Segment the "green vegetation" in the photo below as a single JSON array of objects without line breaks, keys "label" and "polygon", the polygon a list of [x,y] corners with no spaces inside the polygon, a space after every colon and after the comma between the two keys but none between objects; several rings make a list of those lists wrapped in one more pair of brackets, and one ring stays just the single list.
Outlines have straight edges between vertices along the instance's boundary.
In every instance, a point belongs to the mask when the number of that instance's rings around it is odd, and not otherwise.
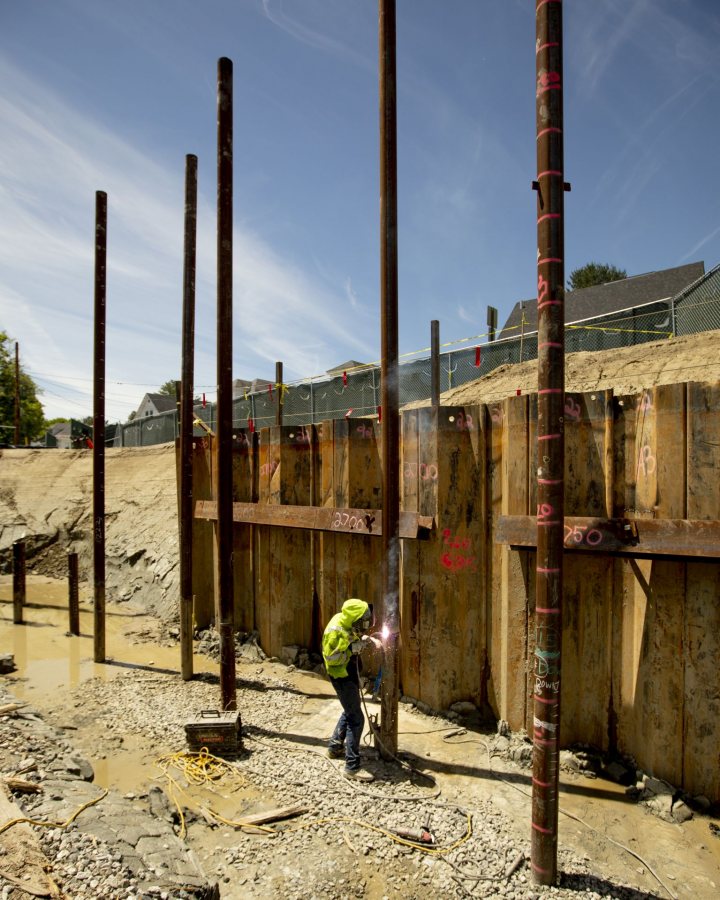
[{"label": "green vegetation", "polygon": [[623,279],[627,277],[627,272],[612,265],[593,262],[589,262],[583,266],[572,271],[568,280],[568,290],[577,290],[583,288],[599,285]]},{"label": "green vegetation", "polygon": [[[0,443],[11,444],[15,442],[15,397],[16,393],[15,376],[15,343],[4,331],[0,331]],[[19,384],[20,406],[20,429],[19,433],[20,443],[24,444],[39,438],[44,434],[45,424],[42,405],[36,396],[41,391],[30,376],[25,373],[20,365]]]}]

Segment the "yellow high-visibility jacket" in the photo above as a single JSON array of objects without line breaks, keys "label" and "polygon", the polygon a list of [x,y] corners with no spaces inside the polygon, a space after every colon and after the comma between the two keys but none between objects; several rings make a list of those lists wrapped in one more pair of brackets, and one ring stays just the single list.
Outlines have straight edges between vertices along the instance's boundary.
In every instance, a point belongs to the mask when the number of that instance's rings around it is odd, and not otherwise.
[{"label": "yellow high-visibility jacket", "polygon": [[348,676],[347,665],[352,655],[350,645],[361,638],[361,631],[356,626],[369,609],[368,603],[359,599],[349,599],[344,602],[340,612],[333,616],[324,631],[322,642],[322,654],[328,675],[333,678],[342,678]]}]

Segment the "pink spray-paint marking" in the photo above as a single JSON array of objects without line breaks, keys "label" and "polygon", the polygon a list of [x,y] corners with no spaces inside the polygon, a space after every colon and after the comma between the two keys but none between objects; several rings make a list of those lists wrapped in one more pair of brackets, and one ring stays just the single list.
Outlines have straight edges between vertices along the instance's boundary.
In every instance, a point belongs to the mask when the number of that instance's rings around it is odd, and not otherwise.
[{"label": "pink spray-paint marking", "polygon": [[543,704],[548,705],[558,705],[558,699],[548,699],[540,697],[537,695],[533,695],[535,700]]},{"label": "pink spray-paint marking", "polygon": [[546,176],[564,177],[564,173],[559,170],[546,170],[537,174],[537,178],[539,179]]},{"label": "pink spray-paint marking", "polygon": [[538,394],[557,394],[564,393],[564,390],[561,388],[548,388],[544,389],[538,390]]},{"label": "pink spray-paint marking", "polygon": [[[545,129],[544,129],[537,133],[536,139],[538,139],[546,134],[550,133],[554,133],[563,134],[562,129],[555,127],[550,127]],[[555,45],[544,45],[547,46],[557,46]]]},{"label": "pink spray-paint marking", "polygon": [[[532,827],[536,830],[541,832],[545,834],[553,834],[555,830],[545,828],[539,825],[532,821]],[[540,871],[545,871],[544,869]]]},{"label": "pink spray-paint marking", "polygon": [[553,568],[537,567],[536,572],[540,574],[556,574],[560,572],[560,568]]},{"label": "pink spray-paint marking", "polygon": [[[549,263],[562,263],[564,259],[560,258],[542,258],[538,260],[538,266]],[[554,301],[555,303],[559,301]],[[548,302],[554,302],[550,301]]]},{"label": "pink spray-paint marking", "polygon": [[562,214],[556,213],[548,213],[541,216],[537,219],[537,224],[540,224],[543,220],[550,219],[560,219]]},{"label": "pink spray-paint marking", "polygon": [[563,344],[560,342],[542,342],[539,346],[540,349],[548,347],[555,348],[562,348]]}]

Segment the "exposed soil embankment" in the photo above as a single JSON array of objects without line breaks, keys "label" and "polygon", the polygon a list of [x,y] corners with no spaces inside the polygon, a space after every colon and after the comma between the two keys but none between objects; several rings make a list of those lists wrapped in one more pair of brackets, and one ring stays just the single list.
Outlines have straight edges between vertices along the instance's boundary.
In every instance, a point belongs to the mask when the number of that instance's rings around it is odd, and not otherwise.
[{"label": "exposed soil embankment", "polygon": [[[174,444],[165,444],[147,448],[109,448],[106,453],[106,581],[108,598],[133,601],[167,620],[174,617],[178,586],[177,500]],[[58,577],[67,576],[67,552],[74,551],[79,554],[80,578],[92,581],[93,541],[92,516],[92,450],[3,450],[0,459],[0,558],[4,571],[10,571],[13,541],[25,536],[28,572]]]}]

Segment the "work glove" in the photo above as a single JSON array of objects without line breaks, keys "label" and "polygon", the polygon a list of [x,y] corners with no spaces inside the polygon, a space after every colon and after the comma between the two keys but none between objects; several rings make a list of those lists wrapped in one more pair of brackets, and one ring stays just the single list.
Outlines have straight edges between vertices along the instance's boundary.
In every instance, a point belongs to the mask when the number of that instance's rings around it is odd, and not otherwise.
[{"label": "work glove", "polygon": [[354,654],[358,654],[362,652],[364,644],[362,640],[358,640],[352,642],[350,646],[351,652]]}]

